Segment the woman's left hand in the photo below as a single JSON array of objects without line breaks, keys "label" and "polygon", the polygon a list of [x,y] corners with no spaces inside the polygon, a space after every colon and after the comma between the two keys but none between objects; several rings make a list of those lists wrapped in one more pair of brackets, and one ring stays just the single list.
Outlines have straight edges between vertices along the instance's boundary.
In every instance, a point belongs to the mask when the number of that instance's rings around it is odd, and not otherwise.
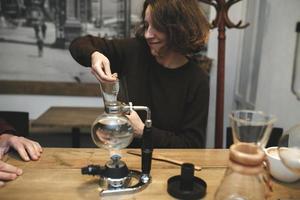
[{"label": "woman's left hand", "polygon": [[135,137],[142,137],[144,128],[144,124],[140,118],[136,111],[132,110],[130,114],[125,116],[130,120],[128,121],[130,121],[133,128]]}]

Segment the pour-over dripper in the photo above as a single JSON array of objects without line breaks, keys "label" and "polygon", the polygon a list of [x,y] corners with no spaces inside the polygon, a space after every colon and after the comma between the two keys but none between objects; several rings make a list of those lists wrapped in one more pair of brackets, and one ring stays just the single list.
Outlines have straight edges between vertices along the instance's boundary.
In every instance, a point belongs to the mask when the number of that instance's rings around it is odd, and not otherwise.
[{"label": "pour-over dripper", "polygon": [[[227,170],[223,179],[215,195],[215,199],[263,199],[266,194],[264,188],[269,188],[271,191],[270,185],[270,181],[263,170],[264,162],[264,158],[265,158],[263,149],[267,144],[273,125],[276,120],[274,116],[266,114],[262,111],[246,110],[239,110],[231,112],[229,116],[232,129],[233,139],[234,144],[230,148],[230,156]],[[254,191],[258,191],[255,193],[249,193],[248,191]],[[250,190],[246,189],[251,188]]]},{"label": "pour-over dripper", "polygon": [[265,113],[261,111],[245,110],[239,110],[237,111],[233,111],[229,116],[231,124],[233,135],[233,142],[236,143],[241,142],[248,143],[252,143],[258,146],[259,147],[264,148],[266,145],[270,136],[271,131],[273,127],[273,125],[276,120],[274,116],[266,114]]}]

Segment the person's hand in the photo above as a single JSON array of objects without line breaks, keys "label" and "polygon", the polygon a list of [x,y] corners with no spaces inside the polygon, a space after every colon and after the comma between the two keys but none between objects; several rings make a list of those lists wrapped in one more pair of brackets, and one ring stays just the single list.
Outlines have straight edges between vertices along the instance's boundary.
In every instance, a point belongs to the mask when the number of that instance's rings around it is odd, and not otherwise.
[{"label": "person's hand", "polygon": [[101,82],[111,82],[116,80],[117,76],[117,74],[111,74],[110,63],[107,57],[99,52],[96,51],[92,53],[91,58],[91,62],[92,74]]},{"label": "person's hand", "polygon": [[22,159],[26,161],[33,160],[38,160],[40,157],[42,152],[42,148],[39,143],[36,142],[23,137],[20,137],[9,134],[2,134],[0,137],[0,159],[2,158],[4,154],[8,151],[10,147],[14,148],[19,154]]},{"label": "person's hand", "polygon": [[16,167],[12,165],[6,163],[0,160],[0,187],[4,186],[4,182],[2,181],[8,181],[16,179],[19,176],[23,173],[22,169]]},{"label": "person's hand", "polygon": [[103,131],[99,129],[96,131],[96,134],[99,140],[105,145],[109,144],[109,143],[111,140],[111,138],[109,134],[104,131]]},{"label": "person's hand", "polygon": [[132,110],[129,115],[126,115],[126,116],[129,120],[130,121],[133,128],[135,137],[142,137],[144,128],[144,124],[140,118],[136,111]]}]

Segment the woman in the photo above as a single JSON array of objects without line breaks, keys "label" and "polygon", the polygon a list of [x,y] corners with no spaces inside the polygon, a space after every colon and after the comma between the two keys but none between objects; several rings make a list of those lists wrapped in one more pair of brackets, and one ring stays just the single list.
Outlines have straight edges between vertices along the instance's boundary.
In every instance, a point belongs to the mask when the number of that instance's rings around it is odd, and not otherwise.
[{"label": "woman", "polygon": [[[87,36],[75,39],[70,46],[71,55],[81,65],[92,68],[92,72],[99,81],[106,82],[114,81],[117,77],[112,74],[117,73],[121,83],[120,95],[119,99],[126,102],[133,102],[133,105],[144,105],[151,108],[153,129],[152,133],[154,147],[159,148],[201,148],[205,147],[209,94],[209,84],[208,75],[192,60],[192,55],[200,50],[207,40],[209,31],[209,24],[199,8],[196,0],[146,0],[143,7],[141,24],[137,30],[135,38],[108,40],[91,36]],[[140,138],[143,133],[145,114],[133,112],[128,117],[134,129],[135,139],[130,147],[136,147],[140,145]]]}]

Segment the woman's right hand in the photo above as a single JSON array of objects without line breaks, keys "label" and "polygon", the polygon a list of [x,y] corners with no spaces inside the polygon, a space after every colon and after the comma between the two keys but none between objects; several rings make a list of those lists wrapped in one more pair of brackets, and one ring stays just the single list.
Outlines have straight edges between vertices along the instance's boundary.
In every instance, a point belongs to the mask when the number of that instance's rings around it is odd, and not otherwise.
[{"label": "woman's right hand", "polygon": [[96,51],[92,53],[91,58],[91,62],[92,74],[101,82],[111,82],[116,80],[117,76],[117,74],[111,74],[110,63],[107,57],[99,52],[97,51]]}]

